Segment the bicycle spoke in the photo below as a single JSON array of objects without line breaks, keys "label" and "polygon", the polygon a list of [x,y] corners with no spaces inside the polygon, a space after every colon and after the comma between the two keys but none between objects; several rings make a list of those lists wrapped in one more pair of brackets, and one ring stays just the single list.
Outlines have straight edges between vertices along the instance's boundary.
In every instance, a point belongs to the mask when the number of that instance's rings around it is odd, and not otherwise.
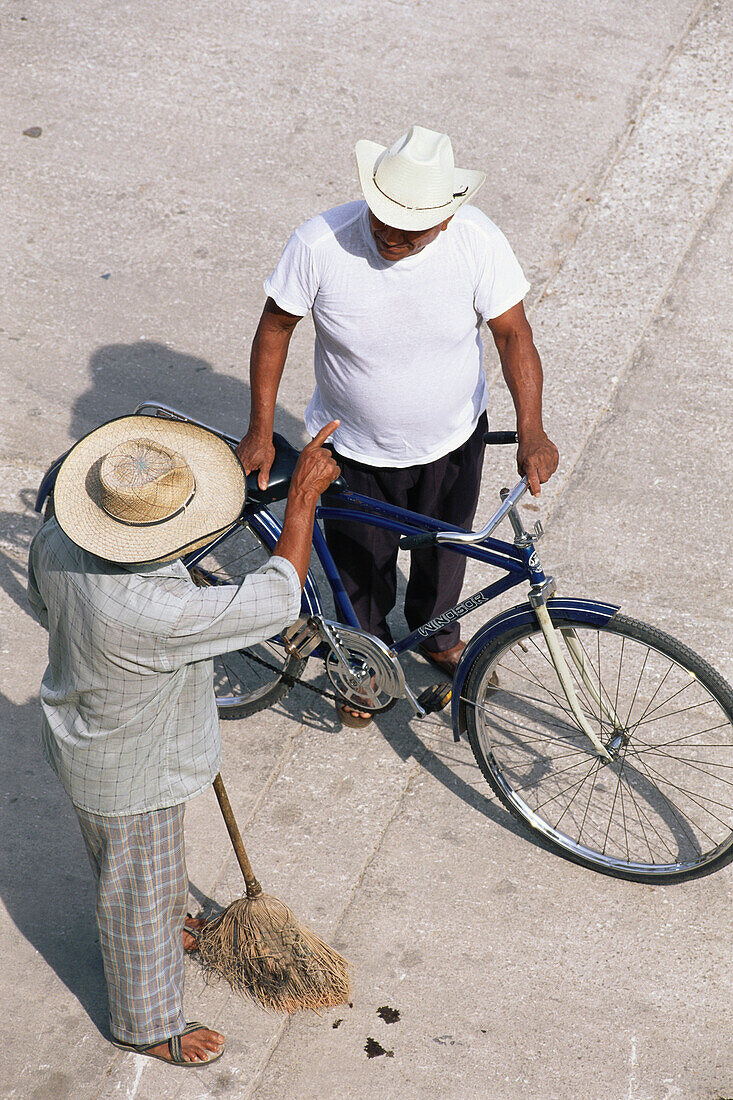
[{"label": "bicycle spoke", "polygon": [[[659,779],[655,781],[652,777],[652,773],[643,761],[639,761],[640,765],[647,774],[651,782],[653,782],[658,794],[662,797],[668,807],[674,815],[678,823],[687,834],[692,844],[699,847],[698,840],[691,831],[689,822],[687,818],[673,800],[660,789],[657,784]],[[700,832],[704,834],[709,841],[714,842],[713,838],[710,836],[702,826],[696,823],[696,826]]]},{"label": "bicycle spoke", "polygon": [[652,861],[654,859],[642,818],[644,819],[649,827],[657,836],[663,847],[666,848],[671,856],[675,854],[671,846],[663,835],[651,819],[642,809],[633,792],[633,789],[627,777],[626,783],[633,803],[639,818],[640,827],[644,836]]},{"label": "bicycle spoke", "polygon": [[[535,810],[539,810],[545,805],[555,801],[569,790],[573,789],[575,785],[575,780],[560,791],[552,795],[544,802],[535,804]],[[579,767],[583,764],[588,762],[587,760],[579,761],[572,765],[568,766],[553,774],[553,780]],[[594,766],[598,766],[599,760],[592,760],[589,765],[589,770],[581,780],[583,782]],[[526,784],[523,786],[519,785],[514,788],[518,791],[530,790],[535,785]]]},{"label": "bicycle spoke", "polygon": [[629,725],[629,719],[634,706],[645,668],[649,657],[649,650],[647,650],[644,655],[642,667],[639,673],[634,691],[625,722],[623,724],[627,729]]},{"label": "bicycle spoke", "polygon": [[[593,720],[598,720],[592,704],[588,699],[586,686],[580,678],[571,661],[568,667],[576,689],[576,696],[579,696],[578,701],[580,704],[581,698],[585,705],[585,716]],[[534,640],[535,639],[529,639],[552,670],[553,676],[559,679],[557,671],[550,657],[541,650]],[[546,691],[550,690],[545,684],[544,686]]]},{"label": "bicycle spoke", "polygon": [[568,813],[581,790],[592,769],[592,764],[588,771],[579,784],[576,785],[576,789],[565,809],[558,819],[555,822],[555,828],[558,828],[564,816]]},{"label": "bicycle spoke", "polygon": [[[689,683],[684,685],[650,711],[649,708],[650,704],[648,704],[646,709],[640,718],[634,722],[633,728],[635,728],[641,724],[653,720],[647,717],[647,715],[654,714],[660,709],[679,695],[690,688],[694,687],[696,682],[692,679]],[[655,692],[656,697],[657,692]]]},{"label": "bicycle spoke", "polygon": [[710,704],[711,700],[701,700],[701,701],[690,705],[689,707],[680,708],[676,710],[652,717],[648,717],[635,723],[634,728],[634,733],[641,725],[647,725],[669,718],[676,717],[682,714],[688,713],[699,708]]},{"label": "bicycle spoke", "polygon": [[578,842],[580,843],[587,818],[597,779],[600,769],[596,769],[588,796],[585,809],[578,834]]},{"label": "bicycle spoke", "polygon": [[[645,758],[649,756],[655,757],[659,757],[670,760],[715,779],[720,783],[730,787],[733,791],[733,780],[727,778],[714,772],[709,771],[704,768],[700,762],[673,756],[671,754],[660,752],[656,748],[652,747],[644,752]],[[726,767],[733,770],[733,764],[731,765],[719,765],[722,767]],[[717,767],[718,765],[711,761],[709,767]]]},{"label": "bicycle spoke", "polygon": [[[663,748],[673,744],[677,744],[696,736],[700,736],[718,729],[729,728],[733,728],[730,722],[725,722],[714,726],[705,728],[705,729],[680,736],[669,741],[658,744],[656,748]],[[711,744],[705,747],[725,748],[732,749],[733,745],[722,746],[714,744]],[[637,739],[635,735],[632,741],[636,742]],[[652,744],[641,741],[642,744]]]},{"label": "bicycle spoke", "polygon": [[619,657],[619,662],[616,683],[616,689],[613,709],[614,713],[618,714],[618,699],[621,681],[621,674],[622,670],[626,638],[622,636],[621,645],[621,649]]},{"label": "bicycle spoke", "polygon": [[[707,814],[721,824],[730,827],[730,822],[720,817],[707,807],[704,803],[726,810],[731,809],[727,804],[706,796],[701,792],[686,788],[666,778],[664,774],[651,766],[648,761],[639,758],[637,762],[645,769],[650,776],[655,776],[657,784],[661,782],[686,797]],[[704,802],[699,800],[704,798]]]},{"label": "bicycle spoke", "polygon": [[627,727],[634,726],[645,720],[647,714],[654,713],[669,702],[679,694],[695,683],[694,679],[675,691],[669,696],[655,707],[651,709],[653,702],[675,666],[673,662],[669,661],[668,668],[649,699],[640,717],[632,723],[627,720]]},{"label": "bicycle spoke", "polygon": [[[491,708],[475,700],[461,696],[462,701],[469,705],[475,710],[479,711],[483,714],[491,715],[495,721],[497,717],[499,704],[495,703]],[[580,733],[577,724],[568,722],[563,726],[553,715],[548,721],[559,728],[566,728],[569,733],[576,735]],[[503,693],[513,697],[513,693],[508,692],[504,689],[500,689]],[[566,742],[567,739],[551,738],[547,740],[556,740]],[[518,725],[518,719],[514,723]],[[519,727],[523,731],[525,727]],[[540,731],[535,731],[538,735]]]},{"label": "bicycle spoke", "polygon": [[[534,674],[529,677],[523,677],[515,670],[506,670],[512,674],[535,684],[540,688],[547,693],[565,713],[571,716],[572,714],[568,707],[564,695],[561,696],[553,691]],[[514,652],[513,655],[523,667],[527,668],[525,661]],[[548,661],[554,672],[554,666]],[[548,660],[543,653],[544,660]]]},{"label": "bicycle spoke", "polygon": [[625,844],[627,861],[630,862],[631,858],[628,841],[628,832],[626,824],[626,816],[623,793],[623,761],[619,770],[618,782],[619,790],[619,796],[622,818],[622,833]]}]

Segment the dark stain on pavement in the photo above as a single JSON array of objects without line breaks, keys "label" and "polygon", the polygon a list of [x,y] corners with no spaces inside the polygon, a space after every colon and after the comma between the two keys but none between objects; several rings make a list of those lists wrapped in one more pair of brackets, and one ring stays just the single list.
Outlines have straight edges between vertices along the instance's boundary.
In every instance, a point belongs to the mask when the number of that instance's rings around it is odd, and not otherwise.
[{"label": "dark stain on pavement", "polygon": [[364,1048],[368,1058],[372,1058],[384,1055],[388,1057],[394,1057],[394,1051],[385,1049],[375,1038],[368,1037]]},{"label": "dark stain on pavement", "polygon": [[385,1023],[390,1024],[397,1022],[400,1018],[400,1011],[384,1004],[377,1011],[377,1015],[380,1016]]}]

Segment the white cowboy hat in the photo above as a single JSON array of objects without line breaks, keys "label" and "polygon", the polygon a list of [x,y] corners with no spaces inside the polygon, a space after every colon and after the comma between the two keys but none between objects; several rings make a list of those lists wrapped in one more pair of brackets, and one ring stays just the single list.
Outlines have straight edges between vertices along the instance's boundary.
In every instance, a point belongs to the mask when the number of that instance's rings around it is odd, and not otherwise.
[{"label": "white cowboy hat", "polygon": [[455,168],[452,147],[449,136],[413,125],[390,149],[368,140],[357,141],[355,149],[360,183],[367,204],[376,217],[386,225],[399,229],[416,231],[429,229],[450,217],[475,194],[486,179],[485,173]]},{"label": "white cowboy hat", "polygon": [[194,549],[233,525],[240,516],[246,500],[246,480],[243,468],[229,445],[212,431],[185,422],[135,415],[113,420],[92,431],[74,446],[60,467],[54,489],[54,515],[65,534],[77,545],[101,558],[120,564],[138,564],[175,559]]}]

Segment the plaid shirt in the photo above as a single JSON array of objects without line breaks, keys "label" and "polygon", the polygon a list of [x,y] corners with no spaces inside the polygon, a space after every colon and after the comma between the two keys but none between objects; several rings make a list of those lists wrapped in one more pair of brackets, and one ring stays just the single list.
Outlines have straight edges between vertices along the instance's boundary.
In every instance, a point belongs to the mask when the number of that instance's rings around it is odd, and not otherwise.
[{"label": "plaid shirt", "polygon": [[300,585],[294,565],[277,556],[238,585],[195,587],[181,561],[130,568],[101,560],[73,544],[53,519],[38,530],[30,549],[28,594],[33,613],[49,632],[49,662],[41,687],[43,752],[75,805],[92,813],[117,816],[161,809],[188,800],[210,784],[220,768],[221,744],[213,686],[212,657],[265,640],[299,617]]}]

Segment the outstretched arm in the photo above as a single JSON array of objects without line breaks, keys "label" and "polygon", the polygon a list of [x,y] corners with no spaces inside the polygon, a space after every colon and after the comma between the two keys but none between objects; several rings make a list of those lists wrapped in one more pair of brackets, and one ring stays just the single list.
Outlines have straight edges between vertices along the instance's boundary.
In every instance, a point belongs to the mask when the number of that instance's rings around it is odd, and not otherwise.
[{"label": "outstretched arm", "polygon": [[272,439],[275,404],[293,330],[301,318],[280,309],[272,298],[268,297],[252,344],[250,364],[251,402],[250,422],[247,433],[240,442],[236,452],[247,474],[254,470],[259,470],[258,484],[262,490],[268,486],[270,471],[275,454]]},{"label": "outstretched arm", "polygon": [[531,328],[525,314],[523,303],[519,303],[488,323],[499,354],[504,378],[512,397],[515,408],[518,438],[517,465],[519,473],[527,477],[532,495],[539,496],[541,484],[547,481],[556,470],[559,458],[557,449],[544,431],[542,421],[542,399],[543,375],[541,362],[533,340]]},{"label": "outstretched arm", "polygon": [[285,558],[293,564],[300,578],[301,588],[305,583],[310,561],[316,505],[320,496],[340,474],[340,469],[331,452],[322,446],[339,425],[339,421],[332,421],[322,429],[310,443],[301,452],[291,480],[281,535],[272,553]]}]

